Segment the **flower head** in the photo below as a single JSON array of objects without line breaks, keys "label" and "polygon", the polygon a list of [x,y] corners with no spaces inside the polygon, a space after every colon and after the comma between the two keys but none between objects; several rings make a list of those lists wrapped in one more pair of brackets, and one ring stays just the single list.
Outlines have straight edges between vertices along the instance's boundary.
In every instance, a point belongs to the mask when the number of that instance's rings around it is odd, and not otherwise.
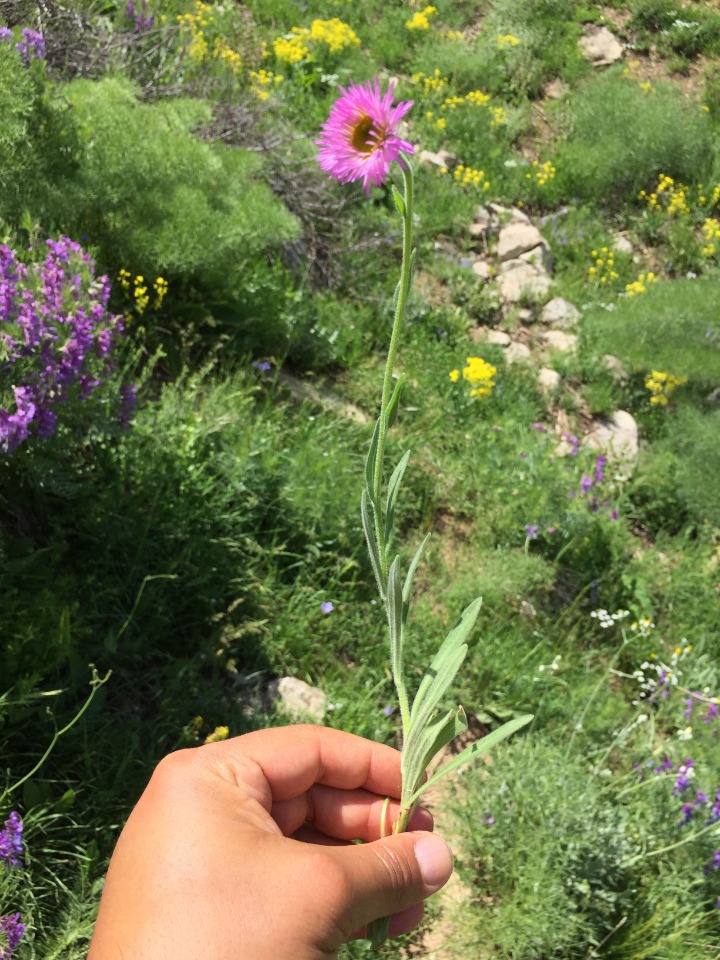
[{"label": "flower head", "polygon": [[27,926],[21,922],[21,917],[20,913],[6,915],[0,916],[0,960],[9,960],[13,954],[24,934]]},{"label": "flower head", "polygon": [[4,861],[11,867],[22,866],[22,856],[24,851],[22,835],[24,825],[17,811],[11,811],[9,818],[5,821],[4,829],[0,831],[0,861]]},{"label": "flower head", "polygon": [[387,178],[390,163],[396,160],[401,152],[411,154],[415,151],[413,145],[397,135],[397,126],[414,102],[407,101],[393,105],[393,84],[382,94],[376,77],[374,81],[363,84],[350,84],[347,89],[339,88],[342,95],[333,105],[321,132],[322,136],[315,144],[320,147],[318,161],[322,169],[343,184],[362,180],[365,191],[369,196],[371,186],[383,184]]},{"label": "flower head", "polygon": [[332,601],[325,601],[321,603],[321,609],[322,613],[326,614],[330,614],[334,610],[334,606]]}]

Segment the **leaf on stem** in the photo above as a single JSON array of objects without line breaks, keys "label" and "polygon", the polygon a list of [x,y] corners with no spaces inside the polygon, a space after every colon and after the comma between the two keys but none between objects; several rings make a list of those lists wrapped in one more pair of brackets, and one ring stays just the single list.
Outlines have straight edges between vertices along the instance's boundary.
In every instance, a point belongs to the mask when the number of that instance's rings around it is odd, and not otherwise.
[{"label": "leaf on stem", "polygon": [[405,203],[401,194],[397,188],[393,183],[392,188],[392,192],[396,207],[400,216],[403,218],[405,210]]},{"label": "leaf on stem", "polygon": [[397,555],[391,565],[388,573],[387,594],[386,604],[390,637],[391,667],[396,686],[403,687],[403,651],[404,629],[402,593],[399,571],[399,559]]},{"label": "leaf on stem", "polygon": [[394,513],[401,482],[410,457],[410,451],[407,451],[403,456],[395,468],[392,474],[388,486],[384,528],[386,548],[389,544],[391,539],[394,519]]},{"label": "leaf on stem", "polygon": [[409,608],[411,596],[412,584],[418,565],[430,536],[429,532],[423,540],[418,548],[408,569],[403,587],[404,616],[406,621]]},{"label": "leaf on stem", "polygon": [[405,378],[404,372],[398,378],[394,387],[393,392],[387,406],[386,417],[387,429],[390,429],[396,421],[399,408],[399,400],[401,391]]},{"label": "leaf on stem", "polygon": [[438,753],[457,736],[463,733],[467,730],[468,725],[464,709],[460,706],[456,709],[452,709],[446,715],[440,714],[431,720],[422,733],[419,739],[420,750],[422,757],[419,769],[424,772]]},{"label": "leaf on stem", "polygon": [[385,590],[382,577],[379,550],[375,537],[375,532],[373,523],[370,514],[370,510],[374,510],[367,489],[363,489],[361,497],[361,518],[367,544],[372,567],[374,572],[380,596],[383,601],[385,600]]},{"label": "leaf on stem", "polygon": [[534,717],[533,715],[524,715],[509,722],[463,750],[418,788],[406,802],[410,804],[416,803],[421,795],[441,778],[469,761],[477,758],[532,721]]}]

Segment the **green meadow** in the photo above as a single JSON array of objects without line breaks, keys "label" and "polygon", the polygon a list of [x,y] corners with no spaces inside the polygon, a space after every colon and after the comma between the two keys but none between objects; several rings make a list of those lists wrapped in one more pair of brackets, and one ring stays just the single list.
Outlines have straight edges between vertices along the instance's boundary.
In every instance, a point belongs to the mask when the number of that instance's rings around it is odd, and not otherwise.
[{"label": "green meadow", "polygon": [[[482,595],[481,614],[447,708],[464,704],[472,740],[525,713],[535,719],[481,762],[454,773],[432,800],[436,828],[454,847],[463,903],[436,896],[418,932],[380,948],[381,957],[507,960],[717,960],[720,955],[720,16],[717,4],[658,0],[436,0],[432,7],[400,0],[64,0],[64,4],[0,0],[0,825],[16,810],[25,824],[23,866],[0,861],[0,918],[19,912],[27,930],[13,954],[19,960],[78,960],[86,955],[109,857],[121,828],[159,760],[173,750],[309,718],[274,697],[278,679],[293,676],[325,695],[313,721],[395,745],[399,727],[386,632],[359,514],[364,464],[379,404],[403,240],[390,182],[371,191],[333,181],[317,166],[315,141],[341,86],[373,79],[412,103],[401,134],[414,144],[416,272],[395,368],[405,378],[387,461],[412,450],[396,512],[397,547],[406,566],[426,533],[431,535],[417,574],[405,653],[411,692],[460,611]],[[92,313],[109,331],[81,369],[61,336]],[[61,288],[65,299],[53,356],[36,346],[48,305]],[[68,385],[37,400],[49,368],[62,370]],[[343,960],[372,956],[367,942],[346,946]],[[60,242],[65,273],[47,260]]]}]

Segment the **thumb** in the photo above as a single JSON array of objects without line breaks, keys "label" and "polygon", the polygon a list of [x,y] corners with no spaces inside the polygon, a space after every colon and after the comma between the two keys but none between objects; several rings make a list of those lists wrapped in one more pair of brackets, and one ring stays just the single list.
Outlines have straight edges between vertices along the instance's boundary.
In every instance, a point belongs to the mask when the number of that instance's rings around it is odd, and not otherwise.
[{"label": "thumb", "polygon": [[333,854],[340,860],[347,883],[342,885],[346,894],[340,907],[342,914],[342,926],[355,931],[376,919],[394,914],[418,903],[438,890],[447,882],[453,872],[453,855],[449,847],[442,839],[429,832],[410,832],[396,835],[365,844],[333,848]]}]

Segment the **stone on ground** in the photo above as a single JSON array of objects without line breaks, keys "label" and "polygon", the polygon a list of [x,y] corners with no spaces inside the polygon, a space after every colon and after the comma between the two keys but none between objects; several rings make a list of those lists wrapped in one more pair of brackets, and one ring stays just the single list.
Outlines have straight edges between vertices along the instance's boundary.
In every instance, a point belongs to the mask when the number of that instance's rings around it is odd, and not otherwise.
[{"label": "stone on ground", "polygon": [[545,395],[553,393],[559,387],[561,378],[559,373],[551,368],[543,367],[538,373],[537,383],[540,390]]},{"label": "stone on ground", "polygon": [[556,329],[563,329],[575,326],[580,319],[580,313],[576,307],[569,301],[561,297],[555,297],[548,302],[543,308],[540,321]]},{"label": "stone on ground", "polygon": [[542,333],[541,335],[543,342],[547,348],[565,352],[576,352],[577,348],[577,336],[566,333],[560,330],[550,330]]},{"label": "stone on ground", "polygon": [[274,699],[278,699],[281,710],[294,717],[308,717],[318,722],[322,721],[325,717],[327,702],[326,695],[319,689],[311,686],[301,679],[293,677],[283,677],[278,681],[274,681],[270,686],[276,686],[276,690],[269,690]]},{"label": "stone on ground", "polygon": [[609,29],[603,26],[590,26],[585,36],[578,41],[584,56],[596,66],[610,65],[623,57],[623,46]]},{"label": "stone on ground", "polygon": [[607,455],[616,460],[621,460],[633,463],[637,458],[639,446],[638,427],[634,417],[627,411],[618,410],[607,420],[596,425],[585,438],[585,442],[589,447]]},{"label": "stone on ground", "polygon": [[497,253],[499,261],[505,261],[514,259],[546,242],[537,227],[529,223],[517,222],[511,222],[500,230]]},{"label": "stone on ground", "polygon": [[508,303],[516,303],[526,296],[536,300],[546,296],[552,286],[549,276],[534,265],[519,261],[518,265],[501,276],[499,283],[500,292],[503,299]]}]

